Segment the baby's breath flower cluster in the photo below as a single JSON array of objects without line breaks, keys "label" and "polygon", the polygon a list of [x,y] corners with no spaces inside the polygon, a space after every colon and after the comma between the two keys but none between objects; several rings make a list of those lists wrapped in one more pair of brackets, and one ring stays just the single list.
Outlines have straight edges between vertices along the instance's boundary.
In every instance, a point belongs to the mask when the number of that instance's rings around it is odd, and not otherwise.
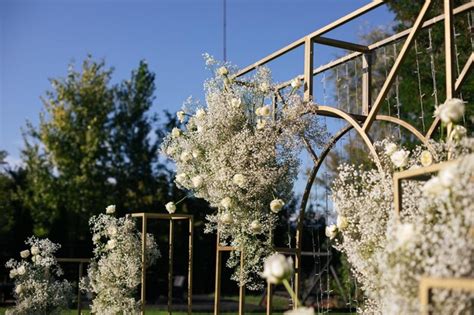
[{"label": "baby's breath flower cluster", "polygon": [[[393,172],[418,168],[447,160],[449,155],[452,159],[469,154],[474,146],[473,139],[464,138],[459,141],[444,143],[430,143],[430,151],[424,146],[419,146],[411,151],[387,139],[375,144],[383,168],[369,170],[351,165],[342,165],[339,170],[339,175],[333,185],[332,191],[333,201],[338,215],[336,224],[326,227],[326,235],[334,240],[336,248],[346,254],[351,265],[353,273],[364,289],[366,301],[359,311],[363,313],[411,314],[411,311],[392,311],[388,305],[392,291],[388,294],[387,287],[394,288],[394,284],[388,282],[401,276],[396,263],[399,254],[394,250],[391,262],[393,267],[389,273],[386,261],[380,257],[387,257],[387,248],[391,246],[396,247],[412,239],[420,220],[426,212],[422,205],[429,193],[446,195],[446,189],[437,187],[432,180],[425,185],[419,181],[402,181],[403,201],[402,217],[405,224],[400,225],[393,206]],[[403,300],[407,295],[393,303],[391,306],[409,304],[417,299],[417,282],[408,283],[403,284],[411,286],[410,297],[411,301]],[[413,257],[406,255],[407,270],[413,267],[413,274],[419,279],[422,274],[414,266],[419,263]],[[428,219],[423,226],[426,233],[432,227]],[[407,292],[401,284],[397,290]],[[436,258],[425,256],[428,261]]]},{"label": "baby's breath flower cluster", "polygon": [[[139,312],[141,304],[135,297],[137,289],[141,282],[142,265],[141,260],[141,234],[137,230],[134,222],[130,216],[118,218],[114,217],[115,206],[108,206],[105,214],[101,214],[90,219],[90,223],[94,247],[94,256],[88,268],[88,277],[81,280],[81,289],[90,292],[95,295],[90,310],[96,314],[135,314]],[[147,266],[152,265],[160,255],[156,242],[152,234],[147,234],[146,257]]]},{"label": "baby's breath flower cluster", "polygon": [[7,314],[60,314],[63,309],[67,308],[68,304],[72,295],[72,288],[70,284],[67,280],[60,281],[56,278],[62,276],[63,272],[58,264],[54,254],[60,248],[59,244],[52,243],[49,239],[39,239],[35,237],[29,237],[25,243],[29,248],[20,252],[21,261],[11,259],[6,263],[6,267],[10,269],[9,277],[15,280],[14,294],[16,301],[15,307],[7,310]]},{"label": "baby's breath flower cluster", "polygon": [[[215,77],[209,80],[205,84],[207,106],[189,102],[177,114],[183,126],[174,129],[164,141],[162,149],[167,156],[176,162],[177,169],[176,182],[178,186],[193,192],[195,196],[205,199],[214,207],[218,209],[215,214],[208,216],[207,232],[219,230],[220,241],[235,247],[237,251],[233,252],[227,263],[230,268],[237,267],[233,279],[250,289],[260,288],[263,284],[258,276],[265,257],[273,252],[270,235],[277,218],[277,213],[285,206],[285,200],[289,200],[293,182],[297,174],[298,154],[302,141],[298,138],[304,137],[311,140],[313,146],[321,145],[326,134],[317,122],[314,116],[316,105],[304,101],[295,89],[283,95],[284,104],[277,109],[273,108],[271,101],[276,94],[268,69],[260,67],[252,78],[236,80],[232,74],[237,70],[227,65],[220,65],[208,56],[205,64],[215,66]],[[244,268],[240,271],[240,251],[244,247]],[[175,209],[167,206],[168,211]]]}]

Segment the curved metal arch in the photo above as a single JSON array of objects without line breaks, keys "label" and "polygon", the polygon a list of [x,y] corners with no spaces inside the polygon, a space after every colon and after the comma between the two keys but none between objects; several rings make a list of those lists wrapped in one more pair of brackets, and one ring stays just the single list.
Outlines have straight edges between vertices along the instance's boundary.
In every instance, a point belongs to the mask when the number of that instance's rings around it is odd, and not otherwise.
[{"label": "curved metal arch", "polygon": [[323,113],[337,116],[344,119],[347,122],[356,130],[363,140],[369,149],[369,150],[373,157],[378,169],[381,170],[383,169],[381,165],[380,160],[374,146],[372,141],[369,136],[365,131],[352,116],[345,112],[339,109],[327,106],[318,106],[316,113]]}]

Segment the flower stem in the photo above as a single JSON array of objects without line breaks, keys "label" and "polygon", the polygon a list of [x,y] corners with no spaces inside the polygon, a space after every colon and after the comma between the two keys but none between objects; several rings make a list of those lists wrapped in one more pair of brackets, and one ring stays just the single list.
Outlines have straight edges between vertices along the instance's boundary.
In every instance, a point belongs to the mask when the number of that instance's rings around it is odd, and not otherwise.
[{"label": "flower stem", "polygon": [[175,203],[177,205],[182,202],[189,197],[187,195]]},{"label": "flower stem", "polygon": [[296,294],[291,287],[291,286],[286,278],[285,280],[284,278],[283,283],[283,284],[288,292],[292,298],[293,302],[296,306],[297,307],[301,306],[300,305],[298,298]]}]

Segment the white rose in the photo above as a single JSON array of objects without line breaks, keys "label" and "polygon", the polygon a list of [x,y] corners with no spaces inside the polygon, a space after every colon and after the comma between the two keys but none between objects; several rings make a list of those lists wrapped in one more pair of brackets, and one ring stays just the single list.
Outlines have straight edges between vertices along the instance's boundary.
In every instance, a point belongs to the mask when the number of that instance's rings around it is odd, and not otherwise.
[{"label": "white rose", "polygon": [[270,116],[271,111],[269,106],[264,106],[260,107],[260,108],[256,110],[257,115],[261,116],[265,116],[266,117]]},{"label": "white rose", "polygon": [[116,240],[114,239],[112,239],[108,241],[106,245],[106,248],[110,250],[115,248],[116,246]]},{"label": "white rose", "polygon": [[20,284],[18,284],[15,288],[15,293],[19,295],[20,294],[21,294],[23,290],[23,286]]},{"label": "white rose", "polygon": [[255,234],[258,234],[262,232],[262,226],[258,220],[255,220],[251,222],[250,227],[251,231]]},{"label": "white rose", "polygon": [[433,159],[432,154],[428,151],[426,150],[422,152],[420,156],[420,161],[422,165],[426,167],[431,165],[433,161]]},{"label": "white rose", "polygon": [[445,188],[438,177],[433,177],[425,183],[422,189],[423,193],[427,196],[430,196],[435,197],[445,192],[446,190]]},{"label": "white rose", "polygon": [[115,213],[116,207],[115,205],[110,205],[106,207],[106,214],[111,214]]},{"label": "white rose", "polygon": [[206,115],[206,113],[204,109],[199,108],[196,113],[196,117],[198,120],[202,120]]},{"label": "white rose", "polygon": [[454,166],[450,166],[446,168],[442,170],[441,170],[438,176],[442,185],[446,188],[451,188],[456,180],[456,167]]},{"label": "white rose", "polygon": [[185,173],[181,173],[176,175],[176,182],[182,185],[184,184],[187,178],[187,174]]},{"label": "white rose", "polygon": [[302,83],[300,79],[298,78],[294,78],[291,82],[291,87],[295,89],[299,89],[302,85]]},{"label": "white rose", "polygon": [[463,101],[457,98],[453,98],[448,100],[443,104],[437,107],[435,111],[435,116],[438,116],[442,122],[447,123],[451,123],[459,121],[463,117],[465,109],[465,106]]},{"label": "white rose", "polygon": [[396,233],[397,241],[399,245],[402,245],[409,241],[413,238],[415,232],[414,227],[414,225],[409,223],[404,223],[406,224],[401,224],[397,226]]},{"label": "white rose", "polygon": [[18,275],[24,275],[26,273],[26,269],[24,265],[20,265],[22,266],[18,267],[17,271]]},{"label": "white rose", "polygon": [[171,214],[175,213],[176,209],[176,204],[173,202],[168,202],[165,206],[166,210]]},{"label": "white rose", "polygon": [[192,152],[192,156],[196,159],[200,158],[202,155],[202,154],[201,150],[197,149],[194,149]]},{"label": "white rose", "polygon": [[390,158],[392,162],[396,167],[401,168],[407,165],[408,161],[408,157],[410,153],[411,152],[402,149],[393,153],[390,157]]},{"label": "white rose", "polygon": [[31,254],[34,255],[38,255],[40,252],[39,248],[36,246],[32,246],[30,250]]},{"label": "white rose", "polygon": [[171,134],[172,136],[172,138],[177,138],[181,136],[181,130],[178,128],[174,127],[172,130]]},{"label": "white rose", "polygon": [[198,188],[202,186],[203,182],[203,180],[202,176],[198,175],[198,176],[193,177],[191,180],[194,187],[194,188]]},{"label": "white rose", "polygon": [[232,214],[230,212],[226,212],[221,215],[220,219],[223,224],[232,224],[234,222]]},{"label": "white rose", "polygon": [[282,199],[275,199],[271,201],[270,206],[270,210],[275,213],[277,213],[282,209],[285,204]]},{"label": "white rose", "polygon": [[183,151],[180,156],[180,160],[185,163],[191,160],[192,158],[192,154],[186,151]]},{"label": "white rose", "polygon": [[10,278],[13,278],[11,279],[15,278],[18,274],[17,269],[13,269],[11,270],[10,270],[9,274]]},{"label": "white rose", "polygon": [[179,121],[179,122],[183,123],[185,119],[185,112],[181,110],[182,111],[178,111],[176,114]]},{"label": "white rose", "polygon": [[384,149],[385,153],[387,156],[391,156],[398,148],[398,146],[394,143],[390,142],[386,144]]},{"label": "white rose", "polygon": [[27,259],[25,258],[29,257],[30,253],[30,251],[28,250],[24,250],[20,252],[20,254],[21,258]]},{"label": "white rose", "polygon": [[242,174],[235,174],[232,179],[233,183],[241,188],[245,187],[246,181],[246,179],[244,175]]},{"label": "white rose", "polygon": [[99,242],[100,238],[101,238],[99,234],[94,234],[92,239],[94,243],[95,243]]},{"label": "white rose", "polygon": [[349,224],[349,223],[346,217],[344,216],[339,215],[337,218],[337,220],[336,225],[339,230],[343,230],[347,228]]},{"label": "white rose", "polygon": [[256,126],[257,130],[260,130],[264,128],[266,124],[266,121],[261,119],[259,119],[257,120],[257,124]]},{"label": "white rose", "polygon": [[223,208],[228,209],[232,207],[232,199],[230,197],[226,197],[221,200],[220,204]]},{"label": "white rose", "polygon": [[460,140],[465,136],[466,136],[467,132],[466,128],[460,125],[456,125],[451,132],[451,133],[450,137],[455,140],[459,141]]},{"label": "white rose", "polygon": [[325,231],[325,235],[331,239],[334,239],[336,237],[337,233],[337,226],[333,224],[332,225],[326,226]]},{"label": "white rose", "polygon": [[283,314],[288,315],[314,315],[314,308],[310,307],[299,307],[296,309],[287,311]]},{"label": "white rose", "polygon": [[292,276],[293,272],[293,261],[290,257],[286,258],[284,255],[276,253],[272,255],[265,259],[264,264],[264,270],[261,277],[265,278],[268,282],[275,284],[279,284],[284,280],[288,280]]},{"label": "white rose", "polygon": [[224,76],[228,74],[229,73],[228,69],[224,66],[220,67],[218,70],[218,74],[222,76]]},{"label": "white rose", "polygon": [[234,108],[240,108],[240,107],[242,103],[241,99],[239,98],[232,98],[231,101],[231,106]]},{"label": "white rose", "polygon": [[114,226],[109,226],[107,229],[107,233],[111,236],[115,236],[117,233],[117,228]]}]

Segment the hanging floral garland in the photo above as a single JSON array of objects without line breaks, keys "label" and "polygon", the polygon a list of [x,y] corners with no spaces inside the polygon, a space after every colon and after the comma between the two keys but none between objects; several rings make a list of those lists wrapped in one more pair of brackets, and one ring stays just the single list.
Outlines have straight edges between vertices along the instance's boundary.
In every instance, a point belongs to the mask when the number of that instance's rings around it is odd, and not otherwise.
[{"label": "hanging floral garland", "polygon": [[[277,110],[271,102],[277,91],[271,80],[268,68],[259,68],[252,78],[237,80],[231,75],[237,70],[229,65],[222,66],[206,54],[206,63],[213,71],[216,76],[205,82],[206,106],[189,100],[177,114],[183,128],[174,128],[164,141],[162,148],[166,155],[176,162],[177,172],[175,180],[179,187],[189,190],[197,197],[207,200],[217,211],[208,217],[207,232],[219,231],[220,242],[236,248],[231,254],[226,266],[236,269],[232,278],[250,289],[260,289],[263,283],[260,276],[263,259],[273,253],[271,234],[278,218],[277,214],[291,197],[292,186],[297,175],[298,157],[303,137],[314,146],[322,146],[326,133],[313,116],[316,106],[312,103],[303,101],[298,91],[302,83],[298,80],[292,81],[291,90],[279,96],[284,105]],[[177,205],[171,201],[166,208],[173,213]],[[242,248],[244,257],[243,267],[240,271],[240,256]]]}]

